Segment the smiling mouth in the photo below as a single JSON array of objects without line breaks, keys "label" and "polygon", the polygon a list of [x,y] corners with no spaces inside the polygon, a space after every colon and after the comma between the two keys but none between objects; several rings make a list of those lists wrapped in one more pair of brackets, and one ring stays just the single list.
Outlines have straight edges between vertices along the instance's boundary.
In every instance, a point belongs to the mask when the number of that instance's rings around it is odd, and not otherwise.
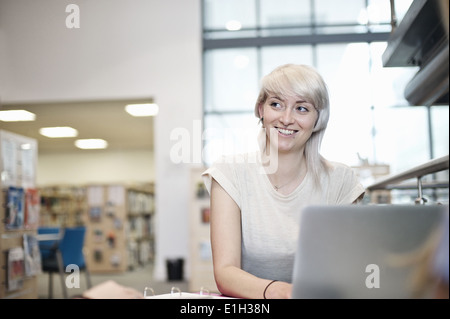
[{"label": "smiling mouth", "polygon": [[289,136],[294,134],[298,132],[298,130],[285,129],[277,127],[275,127],[279,133],[283,134],[281,135]]}]

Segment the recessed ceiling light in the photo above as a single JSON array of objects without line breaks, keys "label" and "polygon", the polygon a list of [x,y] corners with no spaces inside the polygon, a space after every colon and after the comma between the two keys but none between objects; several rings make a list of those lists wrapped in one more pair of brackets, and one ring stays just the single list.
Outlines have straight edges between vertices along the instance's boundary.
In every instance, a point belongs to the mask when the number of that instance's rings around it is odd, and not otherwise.
[{"label": "recessed ceiling light", "polygon": [[126,105],[125,109],[130,115],[138,117],[153,116],[157,115],[159,110],[159,108],[157,104],[153,103],[147,103],[143,104],[130,104]]},{"label": "recessed ceiling light", "polygon": [[242,28],[242,24],[239,21],[235,20],[231,20],[226,23],[226,29],[229,31],[237,31],[241,29]]},{"label": "recessed ceiling light", "polygon": [[71,127],[64,126],[62,127],[45,127],[40,129],[39,132],[40,134],[50,138],[62,138],[75,137],[78,135],[78,131],[75,129]]},{"label": "recessed ceiling light", "polygon": [[81,149],[102,149],[107,148],[108,144],[107,141],[106,141],[102,139],[79,139],[75,141],[76,148],[77,147]]},{"label": "recessed ceiling light", "polygon": [[36,117],[36,115],[35,114],[25,110],[3,110],[1,111],[0,112],[0,120],[3,121],[7,122],[22,121],[34,121]]}]

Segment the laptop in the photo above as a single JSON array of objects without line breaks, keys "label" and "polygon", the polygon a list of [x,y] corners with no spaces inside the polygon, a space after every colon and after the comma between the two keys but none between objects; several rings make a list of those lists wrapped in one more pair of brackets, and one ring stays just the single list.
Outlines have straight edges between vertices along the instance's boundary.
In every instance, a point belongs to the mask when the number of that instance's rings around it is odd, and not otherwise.
[{"label": "laptop", "polygon": [[435,205],[350,205],[348,206],[308,206],[300,214],[300,229],[293,271],[293,283],[292,298],[334,299],[399,298],[412,298],[412,280],[419,265],[409,257],[422,248],[433,233],[441,228],[444,217],[448,212],[448,206]]}]

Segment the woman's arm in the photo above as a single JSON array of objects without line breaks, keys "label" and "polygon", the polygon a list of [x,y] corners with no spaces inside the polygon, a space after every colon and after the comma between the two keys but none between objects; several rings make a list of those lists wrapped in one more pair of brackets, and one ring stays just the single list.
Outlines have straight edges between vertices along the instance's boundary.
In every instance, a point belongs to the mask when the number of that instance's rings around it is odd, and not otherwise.
[{"label": "woman's arm", "polygon": [[[236,203],[220,185],[213,178],[211,188],[211,238],[214,272],[216,283],[218,288],[221,293],[227,296],[242,298],[262,299],[264,291],[271,280],[263,279],[257,277],[241,269],[241,221],[240,210]],[[266,294],[266,298],[290,298],[291,290],[291,284],[280,282],[273,282],[267,289]]]}]

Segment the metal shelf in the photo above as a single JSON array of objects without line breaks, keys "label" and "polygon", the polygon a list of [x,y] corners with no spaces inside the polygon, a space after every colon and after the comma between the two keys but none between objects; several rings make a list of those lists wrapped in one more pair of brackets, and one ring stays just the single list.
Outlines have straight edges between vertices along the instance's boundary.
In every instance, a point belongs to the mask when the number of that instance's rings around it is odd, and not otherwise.
[{"label": "metal shelf", "polygon": [[367,190],[371,191],[376,190],[391,188],[393,184],[397,184],[403,181],[414,178],[420,178],[426,175],[449,169],[449,155],[443,157],[431,160],[428,162],[411,169],[398,174],[392,175],[382,179],[367,187]]},{"label": "metal shelf", "polygon": [[[440,171],[449,170],[449,155],[443,157],[431,160],[428,162],[411,169],[395,175],[389,176],[378,181],[371,185],[366,188],[368,191],[381,190],[385,189],[386,190],[398,188],[402,188],[402,186],[397,184],[402,182],[413,178],[417,178],[417,182],[418,196],[415,201],[415,204],[425,204],[427,200],[423,196],[423,191],[424,185],[422,185],[422,177],[426,175],[432,174]],[[448,188],[448,181],[445,183],[434,183],[433,188],[440,187]]]},{"label": "metal shelf", "polygon": [[448,9],[448,0],[414,0],[398,27],[393,29],[388,40],[388,45],[382,56],[383,67],[419,67],[419,70],[405,89],[405,97],[411,106],[449,105],[449,67],[448,10],[442,10],[446,5]]},{"label": "metal shelf", "polygon": [[423,65],[438,52],[439,52],[448,40],[445,29],[445,25],[438,1],[434,0],[414,0],[408,11],[398,27],[394,29],[388,40],[388,45],[382,57],[383,66],[388,67],[396,67],[419,66]]}]

